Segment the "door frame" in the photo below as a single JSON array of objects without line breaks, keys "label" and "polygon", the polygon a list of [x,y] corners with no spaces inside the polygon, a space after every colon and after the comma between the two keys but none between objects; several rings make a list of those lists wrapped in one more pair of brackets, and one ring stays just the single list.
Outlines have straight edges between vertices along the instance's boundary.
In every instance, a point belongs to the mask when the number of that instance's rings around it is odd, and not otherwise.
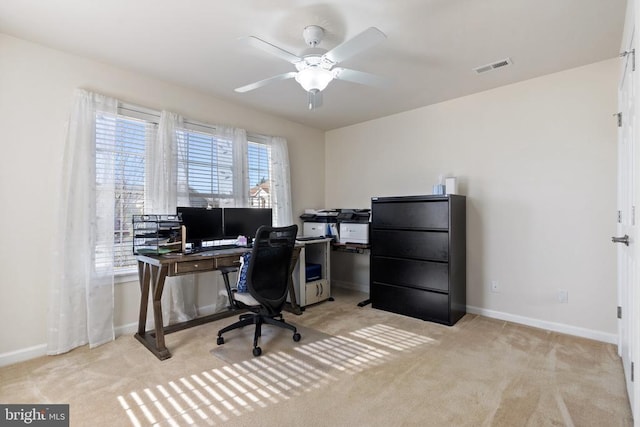
[{"label": "door frame", "polygon": [[[640,390],[634,374],[635,363],[640,353],[640,325],[638,321],[640,317],[640,289],[638,289],[638,266],[640,266],[640,252],[635,245],[639,241],[636,223],[635,205],[640,198],[640,159],[638,145],[640,141],[640,102],[639,79],[637,71],[630,71],[628,67],[634,68],[635,56],[635,45],[638,39],[638,31],[640,27],[640,13],[636,14],[635,11],[640,11],[640,0],[628,1],[621,47],[621,52],[627,52],[622,57],[618,89],[618,102],[622,123],[618,133],[618,196],[617,205],[618,213],[617,230],[618,236],[629,234],[629,248],[624,247],[620,243],[617,249],[618,282],[617,286],[618,304],[623,313],[618,322],[618,353],[621,357],[631,409],[635,419],[640,420]],[[622,138],[630,132],[631,147],[626,148]],[[623,93],[623,82],[632,93]],[[625,95],[632,96],[630,104],[624,105],[628,100]],[[624,176],[624,171],[629,172],[631,176]],[[625,182],[632,188],[627,189]],[[625,83],[625,77],[631,79]],[[623,162],[629,162],[625,168]],[[623,127],[630,126],[629,130]]]}]

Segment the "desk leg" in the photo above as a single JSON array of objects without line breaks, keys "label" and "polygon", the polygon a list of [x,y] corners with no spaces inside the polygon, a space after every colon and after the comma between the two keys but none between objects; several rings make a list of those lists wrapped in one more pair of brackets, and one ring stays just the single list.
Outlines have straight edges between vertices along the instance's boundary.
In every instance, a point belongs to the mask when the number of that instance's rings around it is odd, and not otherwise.
[{"label": "desk leg", "polygon": [[[138,332],[134,336],[161,361],[171,357],[171,354],[165,345],[161,298],[168,271],[167,265],[161,267],[153,266],[142,262],[143,266],[139,265],[139,275],[141,279],[141,299]],[[146,324],[147,309],[150,287],[152,295],[152,306],[154,318],[154,332],[150,333],[145,332]]]},{"label": "desk leg", "polygon": [[302,311],[299,305],[298,306],[293,279],[293,275],[297,262],[298,262],[300,250],[294,250],[290,267],[289,276],[288,286],[290,301],[291,308],[291,312],[297,315],[301,315]]},{"label": "desk leg", "polygon": [[138,266],[139,282],[141,290],[141,296],[139,312],[139,320],[137,333],[140,335],[144,335],[146,328],[146,321],[147,313],[150,283],[150,268],[148,264],[138,261]]}]

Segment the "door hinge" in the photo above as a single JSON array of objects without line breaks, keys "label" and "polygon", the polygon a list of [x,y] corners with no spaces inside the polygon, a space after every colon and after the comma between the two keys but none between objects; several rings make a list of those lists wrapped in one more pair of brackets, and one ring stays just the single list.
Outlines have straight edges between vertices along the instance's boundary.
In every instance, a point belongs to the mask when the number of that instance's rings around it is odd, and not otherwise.
[{"label": "door hinge", "polygon": [[622,318],[622,308],[623,307],[619,306],[617,308],[617,318],[620,319]]},{"label": "door hinge", "polygon": [[631,362],[631,381],[634,382],[634,362]]},{"label": "door hinge", "polygon": [[620,112],[616,113],[613,115],[616,116],[617,120],[617,125],[618,127],[622,127],[622,113]]},{"label": "door hinge", "polygon": [[624,58],[628,56],[629,55],[631,55],[631,59],[632,71],[635,71],[635,49],[631,49],[633,50],[623,52],[618,55],[622,58]]},{"label": "door hinge", "polygon": [[617,221],[618,223],[622,223],[622,212],[623,211],[619,210],[617,212]]}]

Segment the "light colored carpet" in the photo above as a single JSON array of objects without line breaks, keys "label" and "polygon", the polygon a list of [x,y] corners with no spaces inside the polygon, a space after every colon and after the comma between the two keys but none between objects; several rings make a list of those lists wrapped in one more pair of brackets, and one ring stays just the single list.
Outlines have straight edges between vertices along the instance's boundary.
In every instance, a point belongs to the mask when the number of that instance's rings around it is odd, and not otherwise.
[{"label": "light colored carpet", "polygon": [[[95,349],[79,348],[63,356],[45,357],[0,369],[0,403],[70,403],[71,426],[206,426],[211,425],[248,426],[633,426],[620,362],[615,346],[468,314],[452,328],[356,305],[365,296],[336,288],[333,300],[309,307],[301,317],[286,313],[284,318],[302,328],[303,340],[294,344],[289,333],[261,345],[265,353],[260,357],[214,357],[216,331],[235,320],[229,318],[166,336],[173,358],[160,362],[130,335]],[[239,335],[229,335],[223,347],[239,341]],[[250,355],[251,340],[243,351]]]}]

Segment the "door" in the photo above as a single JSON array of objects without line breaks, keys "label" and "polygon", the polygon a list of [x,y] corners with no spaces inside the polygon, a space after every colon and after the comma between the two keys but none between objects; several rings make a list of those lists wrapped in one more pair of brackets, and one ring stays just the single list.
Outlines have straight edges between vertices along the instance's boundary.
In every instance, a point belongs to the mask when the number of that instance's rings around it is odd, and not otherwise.
[{"label": "door", "polygon": [[637,83],[634,62],[634,31],[631,31],[626,49],[627,54],[623,57],[623,70],[619,87],[619,103],[618,172],[618,210],[617,235],[612,240],[617,243],[618,273],[618,304],[620,308],[618,327],[618,350],[622,359],[629,398],[634,415],[637,409],[634,385],[634,363],[638,341],[637,336],[638,331],[636,325],[638,292],[637,287],[637,275],[635,247],[637,240],[637,233],[635,208],[637,169],[635,129],[636,131],[635,105],[637,101],[636,88]]}]

